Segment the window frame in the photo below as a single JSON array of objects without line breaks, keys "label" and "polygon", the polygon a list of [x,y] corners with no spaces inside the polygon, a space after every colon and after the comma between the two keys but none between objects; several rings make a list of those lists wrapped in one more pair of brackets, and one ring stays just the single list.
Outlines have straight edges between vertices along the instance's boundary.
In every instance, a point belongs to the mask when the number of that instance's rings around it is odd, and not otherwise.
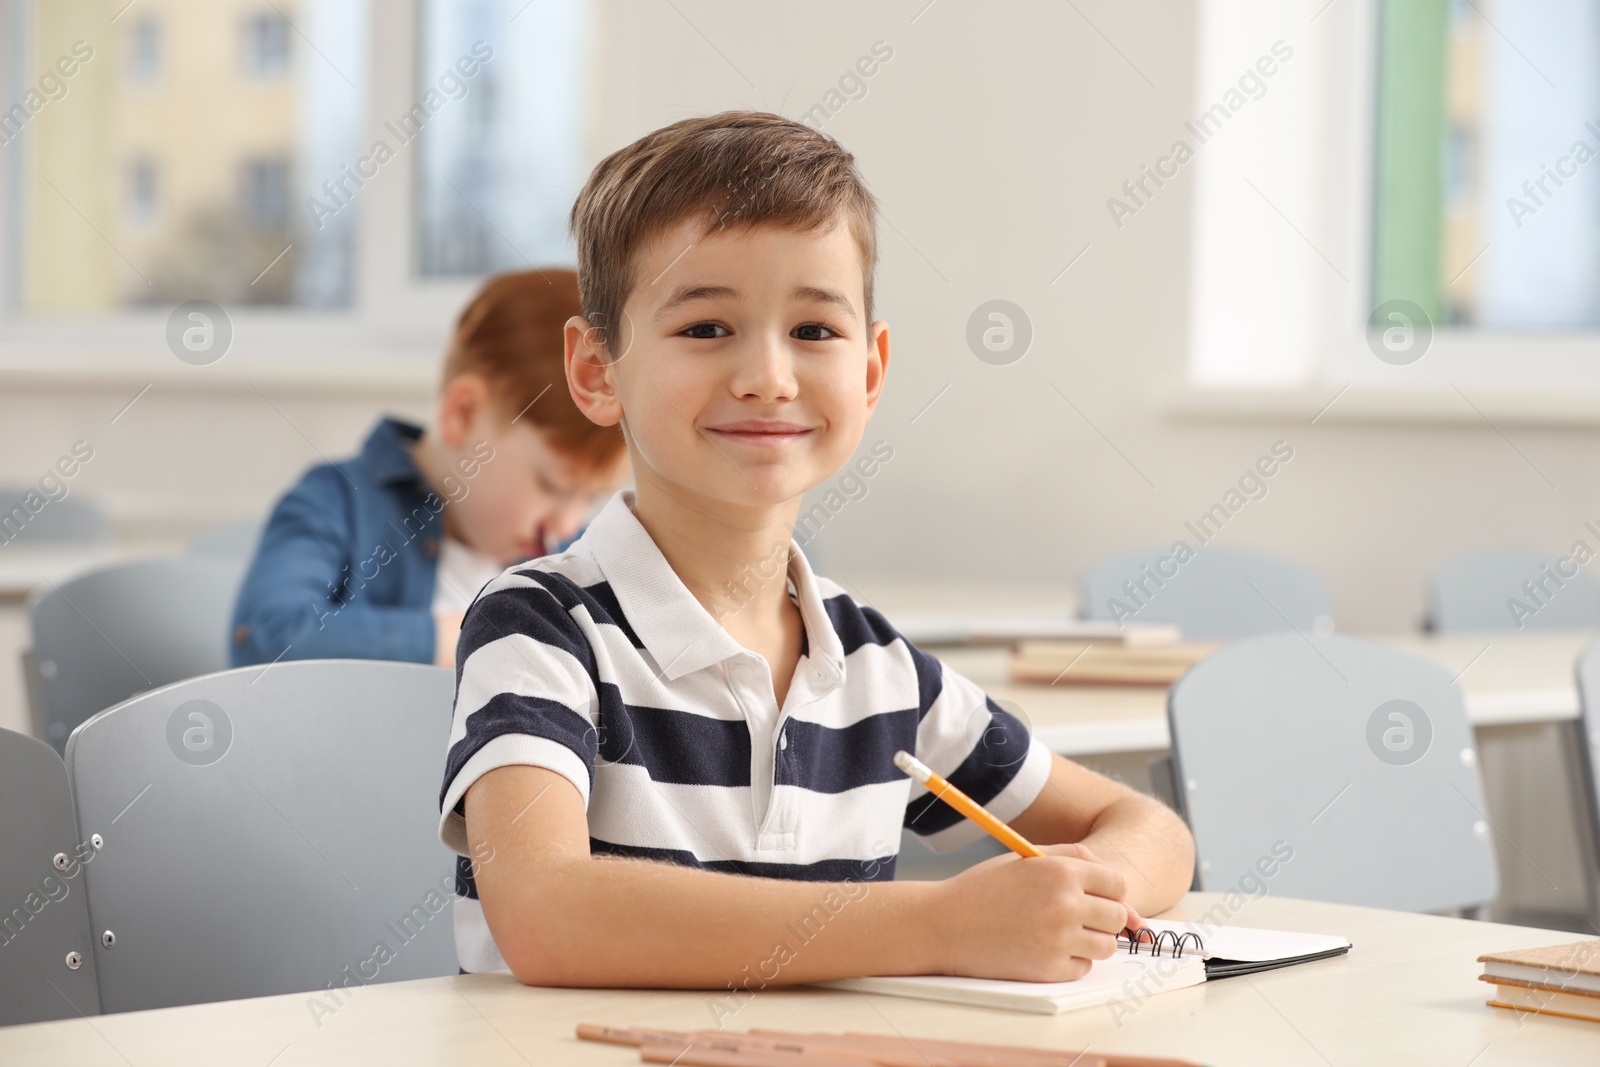
[{"label": "window frame", "polygon": [[[1241,135],[1235,142],[1196,153],[1189,336],[1183,369],[1167,400],[1172,413],[1191,416],[1310,415],[1331,420],[1405,420],[1563,424],[1600,422],[1600,331],[1523,333],[1437,326],[1422,358],[1401,367],[1378,360],[1368,345],[1367,319],[1371,311],[1373,202],[1379,0],[1345,0],[1321,11],[1309,25],[1299,12],[1294,42],[1306,87],[1281,116],[1227,131]],[[1299,142],[1309,147],[1281,177],[1305,211],[1280,210],[1274,244],[1245,247],[1217,223],[1245,199],[1236,188],[1241,167],[1283,151],[1289,123],[1312,131]],[[1240,65],[1236,32],[1241,19],[1266,25],[1285,21],[1266,12],[1272,0],[1202,0],[1199,11],[1195,111],[1215,96],[1223,74]],[[1287,306],[1303,308],[1303,321],[1274,335],[1256,336],[1239,345],[1228,325],[1247,321],[1255,308]],[[1240,264],[1252,258],[1271,265],[1230,290],[1209,279],[1236,276]],[[1249,193],[1260,212],[1267,196]]]},{"label": "window frame", "polygon": [[[0,162],[0,234],[0,293],[8,294],[0,303],[0,384],[37,387],[83,383],[85,371],[106,373],[104,382],[124,385],[138,380],[184,381],[192,389],[249,390],[249,377],[268,373],[283,386],[327,384],[339,394],[371,380],[374,367],[396,372],[378,390],[431,391],[438,360],[456,316],[481,282],[481,277],[428,278],[418,272],[418,227],[414,211],[418,161],[410,154],[361,191],[355,245],[355,276],[350,307],[340,310],[243,307],[227,309],[234,326],[235,350],[211,369],[212,386],[200,385],[186,365],[174,369],[162,343],[166,312],[123,308],[103,313],[59,315],[23,312],[12,299],[21,259],[13,228],[23,220],[14,207],[31,130],[25,128],[14,151]],[[382,116],[401,113],[416,104],[419,0],[369,0],[367,27],[368,69],[363,120],[357,144],[363,149],[385,135]],[[30,38],[33,0],[0,0],[0,85],[11,99],[20,98],[30,79],[20,50]],[[602,19],[586,11],[580,45],[588,53]],[[593,99],[594,65],[586,62],[578,99]],[[302,42],[293,42],[291,64],[317,60]]]}]

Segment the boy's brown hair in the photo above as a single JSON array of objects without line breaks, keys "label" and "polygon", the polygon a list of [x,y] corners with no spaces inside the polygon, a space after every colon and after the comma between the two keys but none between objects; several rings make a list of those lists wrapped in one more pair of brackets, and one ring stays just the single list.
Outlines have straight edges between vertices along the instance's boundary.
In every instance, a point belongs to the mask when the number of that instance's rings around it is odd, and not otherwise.
[{"label": "boy's brown hair", "polygon": [[707,227],[773,225],[809,233],[828,227],[843,214],[861,254],[865,284],[864,303],[868,323],[872,321],[876,243],[876,201],[856,169],[853,155],[836,141],[805,124],[763,111],[729,111],[672,123],[607,156],[595,167],[573,206],[569,223],[577,244],[579,282],[586,319],[602,332],[595,339],[608,348],[618,339],[608,327],[621,321],[623,305],[636,284],[637,255],[644,245],[663,230],[689,217],[702,216]]},{"label": "boy's brown hair", "polygon": [[564,363],[564,325],[570,317],[581,314],[577,274],[570,270],[545,268],[490,277],[461,313],[444,361],[442,380],[445,384],[465,373],[477,374],[489,384],[497,406],[507,420],[523,418],[544,432],[552,447],[585,470],[599,471],[609,468],[627,450],[620,426],[599,426],[589,420],[571,400],[566,383]]}]

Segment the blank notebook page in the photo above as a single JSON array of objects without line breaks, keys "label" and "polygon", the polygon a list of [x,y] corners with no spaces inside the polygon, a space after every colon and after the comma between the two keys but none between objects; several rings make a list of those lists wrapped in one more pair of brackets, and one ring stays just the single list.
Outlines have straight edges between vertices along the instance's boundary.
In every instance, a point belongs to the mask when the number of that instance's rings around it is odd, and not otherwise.
[{"label": "blank notebook page", "polygon": [[1108,1003],[1117,997],[1134,998],[1201,984],[1206,980],[1205,962],[1198,956],[1152,958],[1145,954],[1134,955],[1121,948],[1112,958],[1095,961],[1088,975],[1071,982],[1044,983],[938,976],[872,977],[821,983],[825,987],[1049,1014]]}]

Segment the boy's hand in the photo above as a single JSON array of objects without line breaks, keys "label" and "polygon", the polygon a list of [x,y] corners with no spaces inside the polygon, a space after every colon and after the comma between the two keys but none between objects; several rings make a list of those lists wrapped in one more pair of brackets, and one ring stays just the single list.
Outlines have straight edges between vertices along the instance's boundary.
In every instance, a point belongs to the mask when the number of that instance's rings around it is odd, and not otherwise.
[{"label": "boy's hand", "polygon": [[436,635],[436,651],[435,664],[453,669],[455,665],[455,653],[464,616],[464,612],[435,613]]},{"label": "boy's hand", "polygon": [[932,934],[944,942],[945,974],[1042,982],[1068,981],[1084,976],[1093,960],[1107,958],[1117,950],[1116,934],[1139,917],[1125,904],[1126,888],[1124,874],[1082,845],[1040,845],[1046,856],[1026,858],[1012,854],[989,859],[938,885]]},{"label": "boy's hand", "polygon": [[[1114,866],[1094,852],[1087,846],[1080,843],[1075,844],[1039,846],[1051,854],[1068,855],[1075,855],[1079,858]],[[1136,931],[1144,927],[1143,920],[1131,904],[1127,904],[1127,928]]]}]

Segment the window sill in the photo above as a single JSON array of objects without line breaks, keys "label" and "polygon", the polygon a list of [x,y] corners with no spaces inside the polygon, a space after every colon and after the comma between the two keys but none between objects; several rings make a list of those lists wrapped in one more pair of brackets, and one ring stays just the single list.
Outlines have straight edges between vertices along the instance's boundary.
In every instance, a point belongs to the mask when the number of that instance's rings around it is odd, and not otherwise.
[{"label": "window sill", "polygon": [[1401,387],[1363,382],[1300,387],[1250,389],[1183,385],[1166,394],[1161,407],[1170,420],[1183,422],[1300,421],[1328,424],[1406,423],[1424,425],[1471,425],[1557,427],[1565,426],[1600,427],[1600,386],[1579,382],[1569,386],[1515,387],[1464,380],[1458,389],[1450,383]]},{"label": "window sill", "polygon": [[144,352],[91,351],[9,354],[0,358],[0,393],[103,393],[132,395],[151,385],[164,392],[200,396],[254,395],[258,390],[281,396],[420,402],[430,401],[438,386],[439,360],[437,353],[413,350],[323,351],[310,353],[301,347],[294,351],[231,353],[210,366],[191,366],[169,355]]}]

